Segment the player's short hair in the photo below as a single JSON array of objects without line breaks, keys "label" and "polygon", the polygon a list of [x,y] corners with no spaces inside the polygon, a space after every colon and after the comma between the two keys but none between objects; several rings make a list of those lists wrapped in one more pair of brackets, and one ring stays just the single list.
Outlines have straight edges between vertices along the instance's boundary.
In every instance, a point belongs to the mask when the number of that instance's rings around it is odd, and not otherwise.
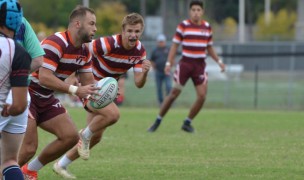
[{"label": "player's short hair", "polygon": [[136,13],[132,13],[130,14],[129,14],[123,18],[122,23],[122,29],[124,29],[126,25],[132,25],[141,24],[143,29],[144,27],[145,26],[143,17],[140,14]]},{"label": "player's short hair", "polygon": [[204,6],[204,5],[202,1],[198,0],[194,0],[190,2],[189,8],[191,9],[193,5],[197,5],[201,7],[203,10]]},{"label": "player's short hair", "polygon": [[87,12],[90,12],[91,14],[95,14],[95,11],[92,9],[81,5],[77,5],[79,6],[76,6],[76,8],[72,10],[72,11],[69,18],[69,22],[71,22],[76,18],[81,17],[85,17]]}]

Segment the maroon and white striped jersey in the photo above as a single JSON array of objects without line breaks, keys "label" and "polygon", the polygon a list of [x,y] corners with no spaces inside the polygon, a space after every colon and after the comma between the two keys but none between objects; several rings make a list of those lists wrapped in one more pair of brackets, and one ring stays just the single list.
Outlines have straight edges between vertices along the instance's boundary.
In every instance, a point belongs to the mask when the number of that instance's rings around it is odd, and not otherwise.
[{"label": "maroon and white striped jersey", "polygon": [[210,24],[206,21],[203,20],[200,25],[193,24],[189,19],[183,21],[177,26],[176,31],[176,32],[173,38],[173,42],[182,45],[182,59],[184,60],[199,59],[203,60],[206,58],[207,54],[206,50],[207,46],[211,45],[213,44],[212,35],[212,30]]},{"label": "maroon and white striped jersey", "polygon": [[[68,30],[64,32],[59,32],[54,34],[42,41],[42,48],[44,49],[45,53],[42,66],[43,67],[53,71],[55,76],[62,80],[66,79],[69,76],[74,72],[92,72],[92,56],[88,48],[84,43],[82,46],[77,48],[73,45],[73,41]],[[52,94],[53,90],[47,88],[39,85],[39,71],[36,72],[32,73],[32,80],[30,86],[30,90],[34,90],[37,93],[42,96],[46,96]]]},{"label": "maroon and white striped jersey", "polygon": [[105,77],[113,77],[117,79],[131,68],[136,72],[142,72],[142,63],[146,58],[146,52],[144,47],[142,43],[138,40],[135,47],[133,49],[127,50],[122,46],[122,39],[121,35],[114,35],[112,36],[102,37],[91,42],[89,46],[90,51],[93,55],[92,62],[93,60],[93,73],[96,80],[99,80]]}]

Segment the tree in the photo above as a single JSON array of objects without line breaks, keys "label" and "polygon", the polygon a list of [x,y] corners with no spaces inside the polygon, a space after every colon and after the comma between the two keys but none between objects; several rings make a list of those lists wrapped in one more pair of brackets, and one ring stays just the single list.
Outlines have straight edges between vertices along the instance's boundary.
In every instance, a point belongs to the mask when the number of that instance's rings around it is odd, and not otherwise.
[{"label": "tree", "polygon": [[270,23],[268,24],[265,23],[264,14],[260,15],[256,24],[257,26],[257,30],[255,35],[258,40],[292,40],[294,36],[295,30],[296,17],[296,13],[294,12],[290,12],[288,13],[287,9],[282,9],[276,14],[271,13],[270,18]]},{"label": "tree", "polygon": [[33,0],[29,1],[22,1],[22,6],[24,11],[24,15],[30,22],[34,22],[38,23],[41,22],[45,23],[48,27],[57,27],[62,26],[67,27],[68,23],[69,17],[70,12],[75,8],[78,3],[79,5],[79,0],[68,0],[70,1],[54,0],[51,1],[47,0],[42,1],[40,0]]},{"label": "tree", "polygon": [[125,6],[121,3],[117,2],[104,2],[106,3],[102,3],[96,10],[95,9],[97,22],[96,21],[97,26],[97,30],[98,34],[103,36],[108,35],[109,35],[122,32],[121,31],[121,24],[123,17],[127,15],[127,11]]}]

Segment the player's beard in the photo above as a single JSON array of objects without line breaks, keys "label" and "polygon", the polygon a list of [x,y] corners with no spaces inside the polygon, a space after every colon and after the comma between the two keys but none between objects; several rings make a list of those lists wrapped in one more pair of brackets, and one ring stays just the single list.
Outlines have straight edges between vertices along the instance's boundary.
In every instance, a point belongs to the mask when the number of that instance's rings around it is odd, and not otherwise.
[{"label": "player's beard", "polygon": [[85,28],[82,28],[80,29],[78,35],[79,33],[80,38],[83,43],[87,43],[92,41],[92,36],[83,29]]}]

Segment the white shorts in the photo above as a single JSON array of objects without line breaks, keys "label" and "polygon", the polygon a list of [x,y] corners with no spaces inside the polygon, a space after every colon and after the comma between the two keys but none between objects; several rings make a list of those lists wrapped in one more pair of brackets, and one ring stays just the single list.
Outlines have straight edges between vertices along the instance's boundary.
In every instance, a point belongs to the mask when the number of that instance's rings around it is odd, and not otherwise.
[{"label": "white shorts", "polygon": [[[27,107],[26,110],[21,114],[17,116],[12,116],[4,117],[0,115],[0,131],[3,131],[8,132],[13,134],[17,134],[24,133],[26,130],[28,118],[29,109]],[[8,96],[5,103],[12,104],[12,92],[10,91]],[[27,97],[28,102],[28,106],[29,108],[30,100],[30,96],[28,92]]]}]

